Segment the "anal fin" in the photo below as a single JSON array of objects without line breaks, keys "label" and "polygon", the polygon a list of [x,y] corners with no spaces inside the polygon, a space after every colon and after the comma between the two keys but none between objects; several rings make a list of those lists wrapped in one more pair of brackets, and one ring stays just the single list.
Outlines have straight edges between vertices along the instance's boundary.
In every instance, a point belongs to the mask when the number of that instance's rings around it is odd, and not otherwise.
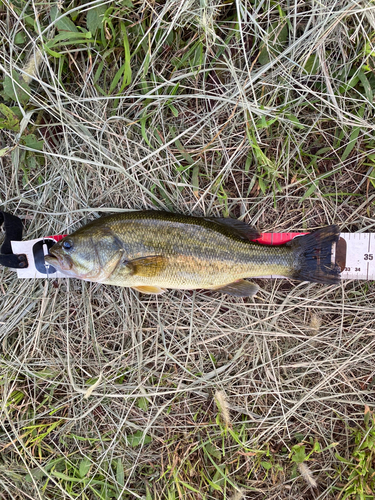
[{"label": "anal fin", "polygon": [[240,297],[252,297],[258,292],[259,288],[256,284],[241,279],[235,282],[214,288],[215,291],[219,291],[233,296]]},{"label": "anal fin", "polygon": [[161,294],[165,292],[166,290],[167,289],[156,286],[132,286],[133,289],[145,294]]}]

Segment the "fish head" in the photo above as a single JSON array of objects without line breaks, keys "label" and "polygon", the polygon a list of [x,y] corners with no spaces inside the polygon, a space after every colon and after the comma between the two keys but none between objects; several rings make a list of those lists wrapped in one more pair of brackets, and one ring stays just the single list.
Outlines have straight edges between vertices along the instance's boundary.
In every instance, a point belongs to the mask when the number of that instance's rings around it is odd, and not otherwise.
[{"label": "fish head", "polygon": [[[59,271],[68,276],[82,279],[90,281],[105,281],[115,270],[125,258],[123,244],[119,237],[109,227],[97,227],[93,224],[90,224],[67,236],[51,247],[49,254],[45,258],[46,262],[52,265]],[[128,272],[131,273],[130,267]]]},{"label": "fish head", "polygon": [[49,255],[45,256],[45,261],[67,276],[76,277],[84,279],[90,279],[98,274],[100,265],[95,249],[91,241],[82,235],[74,234],[64,238],[50,248]]}]

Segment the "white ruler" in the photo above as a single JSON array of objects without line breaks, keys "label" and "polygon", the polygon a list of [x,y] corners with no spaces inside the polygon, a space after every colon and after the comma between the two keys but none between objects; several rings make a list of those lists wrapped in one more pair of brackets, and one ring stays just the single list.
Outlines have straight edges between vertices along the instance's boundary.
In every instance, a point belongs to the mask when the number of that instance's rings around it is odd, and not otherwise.
[{"label": "white ruler", "polygon": [[[375,280],[375,233],[341,233],[339,242],[333,252],[332,260],[337,262],[340,266],[342,271],[340,276],[344,280],[352,279],[363,280]],[[15,254],[26,254],[29,266],[25,269],[17,269],[17,274],[19,278],[49,278],[66,277],[49,266],[45,268],[42,256],[48,253],[47,245],[51,246],[62,236],[56,236],[26,241],[11,241],[12,249]],[[264,278],[283,278],[283,276],[274,275],[260,277]]]},{"label": "white ruler", "polygon": [[11,241],[12,250],[14,254],[25,254],[28,262],[28,267],[24,269],[16,269],[18,278],[54,278],[67,277],[62,273],[57,271],[49,265],[44,262],[44,256],[48,254],[50,248],[57,241],[52,237],[47,237],[45,238],[38,238],[33,240],[15,241]]},{"label": "white ruler", "polygon": [[341,275],[342,279],[375,280],[375,233],[341,233],[340,237],[344,239],[346,243],[346,256],[344,269],[342,271]]}]

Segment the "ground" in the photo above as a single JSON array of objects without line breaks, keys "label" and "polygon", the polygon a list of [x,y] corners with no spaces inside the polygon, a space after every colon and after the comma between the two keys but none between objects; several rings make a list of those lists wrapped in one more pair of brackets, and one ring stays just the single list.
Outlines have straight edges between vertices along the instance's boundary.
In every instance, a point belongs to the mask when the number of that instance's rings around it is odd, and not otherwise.
[{"label": "ground", "polygon": [[[139,209],[161,209],[188,214],[238,217],[257,226],[262,231],[304,231],[335,223],[345,231],[374,231],[375,168],[374,98],[375,86],[375,8],[373,2],[303,2],[183,0],[36,3],[0,1],[1,50],[0,115],[0,207],[22,218],[27,239],[70,232],[103,213]],[[149,296],[130,290],[67,279],[51,280],[19,280],[10,269],[0,269],[1,306],[0,321],[1,352],[0,499],[287,499],[373,499],[375,486],[375,373],[374,282],[346,281],[332,286],[279,280],[257,280],[262,290],[251,300],[205,291],[171,291],[161,296]]]}]

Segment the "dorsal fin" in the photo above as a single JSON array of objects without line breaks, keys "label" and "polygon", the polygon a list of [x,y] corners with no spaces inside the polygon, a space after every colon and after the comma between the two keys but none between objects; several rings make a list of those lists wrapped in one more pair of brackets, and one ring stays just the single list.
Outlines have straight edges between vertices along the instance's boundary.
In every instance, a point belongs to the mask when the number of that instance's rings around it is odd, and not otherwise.
[{"label": "dorsal fin", "polygon": [[[260,234],[254,226],[249,225],[245,222],[232,218],[196,216],[191,216],[169,212],[152,210],[128,212],[121,214],[117,214],[105,217],[106,220],[110,220],[110,218],[123,217],[126,219],[132,219],[132,218],[141,220],[150,219],[175,222],[177,223],[198,225],[211,228],[229,236],[243,240],[253,240],[258,238]],[[89,226],[96,223],[96,220],[84,227],[90,228]],[[122,244],[120,239],[116,240],[121,248]]]},{"label": "dorsal fin", "polygon": [[258,238],[260,234],[257,229],[253,226],[248,225],[246,222],[238,220],[239,219],[229,218],[203,217],[203,219],[214,223],[226,228],[232,235],[240,238],[246,240],[252,240]]}]

